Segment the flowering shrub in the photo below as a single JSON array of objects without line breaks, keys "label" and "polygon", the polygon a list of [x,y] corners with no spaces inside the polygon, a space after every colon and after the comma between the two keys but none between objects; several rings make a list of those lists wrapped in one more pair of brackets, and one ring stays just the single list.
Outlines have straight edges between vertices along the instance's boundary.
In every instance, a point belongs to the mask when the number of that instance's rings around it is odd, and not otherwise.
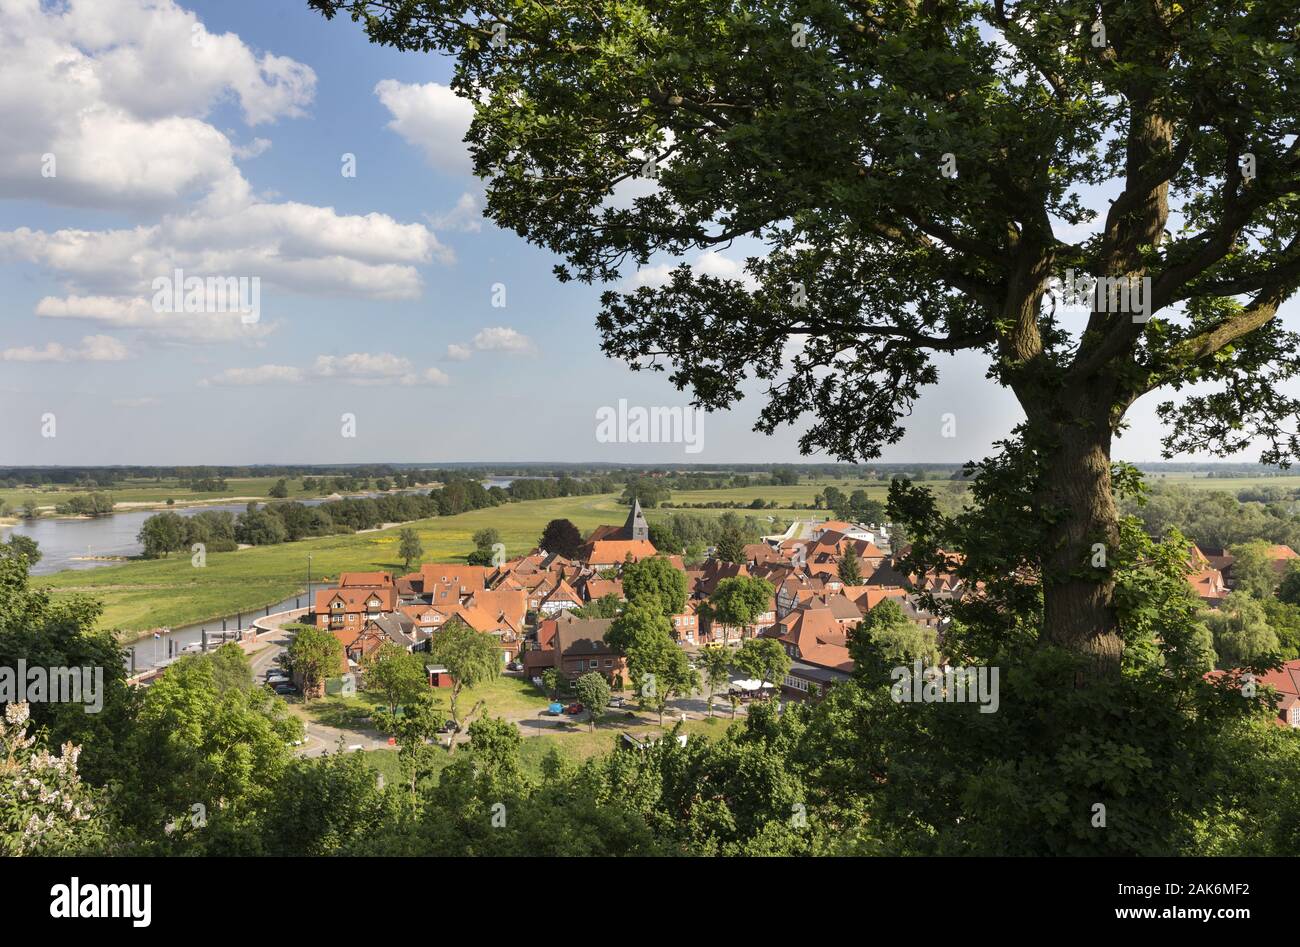
[{"label": "flowering shrub", "polygon": [[69,854],[83,849],[96,819],[92,790],[82,783],[76,767],[81,748],[66,742],[57,756],[39,744],[37,735],[27,733],[31,708],[25,703],[10,703],[4,709],[4,720],[0,724],[0,854],[9,856]]}]

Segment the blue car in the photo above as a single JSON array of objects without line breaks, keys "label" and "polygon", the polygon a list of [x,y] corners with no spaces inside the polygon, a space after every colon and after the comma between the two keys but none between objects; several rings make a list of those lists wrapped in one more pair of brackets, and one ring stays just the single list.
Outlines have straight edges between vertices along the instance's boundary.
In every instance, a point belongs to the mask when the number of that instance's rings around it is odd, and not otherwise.
[{"label": "blue car", "polygon": [[551,702],[548,707],[547,712],[549,715],[556,716],[562,715],[564,711],[564,705],[558,702]]}]

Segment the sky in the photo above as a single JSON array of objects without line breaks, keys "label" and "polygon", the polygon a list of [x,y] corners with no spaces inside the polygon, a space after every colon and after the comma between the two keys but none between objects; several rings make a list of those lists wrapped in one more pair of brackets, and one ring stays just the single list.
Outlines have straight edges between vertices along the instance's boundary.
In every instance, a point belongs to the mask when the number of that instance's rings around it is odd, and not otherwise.
[{"label": "sky", "polygon": [[[611,443],[599,438],[601,410],[687,405],[663,374],[632,371],[601,354],[594,324],[600,287],[558,283],[550,272],[557,259],[481,218],[482,184],[472,176],[464,136],[472,109],[449,92],[450,62],[437,55],[399,52],[371,45],[360,28],[343,19],[328,23],[299,0],[0,0],[0,405],[0,465],[199,464],[533,461],[720,464],[799,461],[796,427],[766,437],[751,430],[762,402],[756,391],[728,412],[704,416],[694,444]],[[1013,397],[986,379],[984,358],[939,355],[941,382],[925,391],[907,421],[908,437],[884,451],[883,462],[958,462],[982,456],[1021,419]],[[257,313],[157,311],[154,281],[177,272],[185,276],[258,277]],[[1116,455],[1135,461],[1159,460],[1159,430],[1151,394],[1134,408]],[[690,255],[686,259],[709,273],[739,275],[742,253]],[[666,262],[624,276],[626,287],[656,280]]]}]

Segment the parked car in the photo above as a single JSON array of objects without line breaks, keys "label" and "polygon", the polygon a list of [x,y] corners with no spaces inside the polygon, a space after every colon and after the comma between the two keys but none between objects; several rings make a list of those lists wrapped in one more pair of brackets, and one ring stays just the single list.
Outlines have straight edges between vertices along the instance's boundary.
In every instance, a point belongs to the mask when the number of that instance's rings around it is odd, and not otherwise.
[{"label": "parked car", "polygon": [[581,702],[574,702],[566,707],[564,713],[571,715],[581,714],[585,708]]},{"label": "parked car", "polygon": [[523,667],[522,663],[517,661],[513,661],[507,664],[507,669],[511,671],[522,671]]},{"label": "parked car", "polygon": [[448,719],[439,729],[439,733],[456,733],[460,731],[461,727],[456,721]]},{"label": "parked car", "polygon": [[557,702],[553,702],[548,705],[547,709],[542,712],[552,716],[558,716],[564,713],[565,711],[564,705]]},{"label": "parked car", "polygon": [[275,693],[282,696],[293,694],[297,692],[297,688],[290,683],[277,683],[272,686]]},{"label": "parked car", "polygon": [[622,697],[616,696],[610,698],[608,705],[611,708],[623,708],[626,704],[626,699]]}]

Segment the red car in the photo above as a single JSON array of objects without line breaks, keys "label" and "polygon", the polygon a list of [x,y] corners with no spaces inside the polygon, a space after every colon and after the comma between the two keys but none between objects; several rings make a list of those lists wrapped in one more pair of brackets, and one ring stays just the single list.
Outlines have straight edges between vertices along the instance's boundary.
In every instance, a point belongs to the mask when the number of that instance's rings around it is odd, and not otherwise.
[{"label": "red car", "polygon": [[571,715],[580,714],[584,709],[583,704],[579,702],[575,702],[565,707],[565,713]]}]

